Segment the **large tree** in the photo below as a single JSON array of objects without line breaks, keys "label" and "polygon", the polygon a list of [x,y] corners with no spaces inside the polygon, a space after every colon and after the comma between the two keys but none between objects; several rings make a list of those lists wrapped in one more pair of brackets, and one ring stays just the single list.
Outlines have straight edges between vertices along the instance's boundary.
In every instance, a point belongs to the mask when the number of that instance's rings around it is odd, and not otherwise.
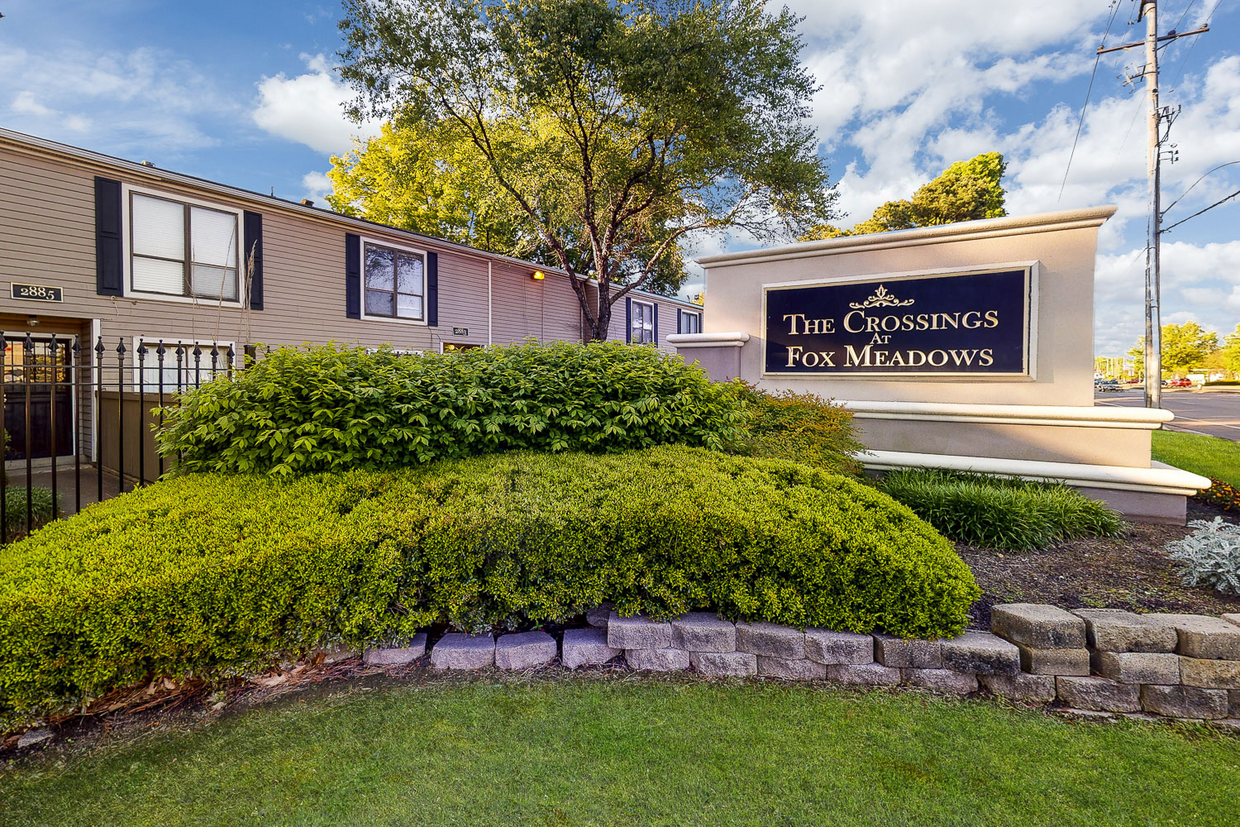
[{"label": "large tree", "polygon": [[[436,131],[475,152],[531,231],[567,273],[595,339],[606,339],[612,304],[633,288],[650,284],[658,272],[677,272],[681,244],[689,233],[739,228],[763,240],[793,237],[831,217],[834,197],[807,117],[815,83],[799,62],[798,19],[787,10],[770,15],[761,0],[658,0],[346,0],[342,75],[360,94],[349,110],[354,117],[376,116]],[[604,300],[594,305],[587,285],[593,277]]]},{"label": "large tree", "polygon": [[1240,324],[1237,324],[1235,331],[1227,335],[1224,339],[1221,352],[1223,367],[1233,374],[1240,374]]},{"label": "large tree", "polygon": [[847,230],[826,223],[816,226],[801,237],[803,241],[899,230],[1005,216],[1005,193],[1001,182],[1006,166],[1003,156],[998,152],[982,153],[970,160],[953,163],[940,175],[917,190],[911,199],[886,202],[875,210],[871,217]]},{"label": "large tree", "polygon": [[[1217,334],[1203,329],[1198,323],[1191,321],[1181,324],[1167,324],[1161,326],[1162,367],[1164,372],[1173,375],[1182,375],[1192,368],[1201,367],[1208,356],[1218,350]],[[1144,352],[1145,340],[1143,335],[1126,355],[1134,361],[1138,375],[1144,375]]]}]

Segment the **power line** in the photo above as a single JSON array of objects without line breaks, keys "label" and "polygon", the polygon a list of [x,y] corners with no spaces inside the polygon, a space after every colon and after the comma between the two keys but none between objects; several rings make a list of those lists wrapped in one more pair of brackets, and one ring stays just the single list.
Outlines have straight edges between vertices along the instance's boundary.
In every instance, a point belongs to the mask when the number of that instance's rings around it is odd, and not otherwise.
[{"label": "power line", "polygon": [[[1101,53],[1097,53],[1088,87],[1086,97],[1078,120],[1078,124],[1066,168],[1059,195],[1057,200],[1061,200],[1070,171],[1071,166],[1081,133],[1084,119],[1090,98],[1096,74],[1100,61]],[[1105,47],[1106,40],[1119,8],[1119,0],[1111,0],[1110,4],[1112,11],[1102,41],[1101,47]]]},{"label": "power line", "polygon": [[1199,183],[1209,175],[1218,170],[1231,165],[1240,164],[1240,160],[1238,160],[1219,165],[1209,170],[1202,175],[1179,196],[1163,211],[1163,216],[1167,213],[1195,187]]},{"label": "power line", "polygon": [[1165,233],[1198,216],[1240,195],[1240,190],[1238,190],[1205,208],[1169,226],[1162,228],[1161,232]]},{"label": "power line", "polygon": [[[1174,79],[1168,87],[1173,87],[1177,84],[1198,41],[1194,39],[1180,64]],[[1216,0],[1214,5],[1207,14],[1204,25],[1208,26],[1212,20],[1213,15],[1221,4],[1222,0]],[[1189,7],[1193,4],[1190,2]],[[1185,14],[1188,13],[1186,8]],[[1183,15],[1181,21],[1183,20]]]}]

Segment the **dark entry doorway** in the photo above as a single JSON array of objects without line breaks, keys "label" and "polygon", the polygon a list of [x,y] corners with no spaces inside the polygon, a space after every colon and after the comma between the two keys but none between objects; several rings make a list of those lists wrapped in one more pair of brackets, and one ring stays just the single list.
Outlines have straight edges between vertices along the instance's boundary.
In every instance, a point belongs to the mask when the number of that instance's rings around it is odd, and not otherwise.
[{"label": "dark entry doorway", "polygon": [[3,391],[3,430],[7,433],[4,460],[18,460],[72,456],[75,450],[74,429],[73,340],[71,336],[5,336],[2,369]]}]

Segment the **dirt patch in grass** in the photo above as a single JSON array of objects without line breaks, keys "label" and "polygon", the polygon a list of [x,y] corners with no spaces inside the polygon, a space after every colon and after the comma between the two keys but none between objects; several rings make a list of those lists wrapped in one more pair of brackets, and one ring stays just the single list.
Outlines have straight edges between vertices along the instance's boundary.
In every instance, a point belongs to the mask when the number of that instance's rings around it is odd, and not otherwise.
[{"label": "dirt patch in grass", "polygon": [[[1178,568],[1163,550],[1167,543],[1184,537],[1192,530],[1186,527],[1128,524],[1122,537],[1114,538],[1090,538],[1060,543],[1042,551],[1023,554],[1001,552],[958,544],[957,551],[973,572],[984,594],[971,610],[972,625],[988,629],[992,605],[1011,602],[1051,603],[1066,608],[1120,608],[1140,612],[1182,612],[1208,614],[1240,612],[1240,597],[1223,595],[1209,588],[1182,585]],[[1240,515],[1189,501],[1189,521],[1219,517],[1231,523],[1240,522]]]}]

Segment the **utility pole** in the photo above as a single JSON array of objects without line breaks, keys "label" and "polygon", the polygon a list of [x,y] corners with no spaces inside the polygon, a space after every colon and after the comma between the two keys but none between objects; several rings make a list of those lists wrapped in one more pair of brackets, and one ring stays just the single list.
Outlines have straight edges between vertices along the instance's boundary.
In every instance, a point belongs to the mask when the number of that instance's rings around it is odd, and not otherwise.
[{"label": "utility pole", "polygon": [[1165,120],[1169,126],[1175,115],[1172,111],[1160,109],[1158,55],[1159,43],[1172,41],[1182,37],[1203,33],[1209,30],[1208,25],[1193,31],[1178,33],[1174,30],[1159,38],[1157,24],[1157,0],[1137,0],[1140,4],[1138,19],[1144,18],[1146,22],[1145,40],[1109,48],[1098,48],[1097,55],[1144,46],[1145,64],[1142,74],[1146,81],[1146,90],[1149,101],[1148,132],[1148,174],[1151,210],[1148,226],[1145,296],[1144,378],[1146,407],[1161,408],[1161,375],[1162,369],[1160,307],[1160,248],[1161,226],[1160,179],[1163,136],[1162,124]]}]

